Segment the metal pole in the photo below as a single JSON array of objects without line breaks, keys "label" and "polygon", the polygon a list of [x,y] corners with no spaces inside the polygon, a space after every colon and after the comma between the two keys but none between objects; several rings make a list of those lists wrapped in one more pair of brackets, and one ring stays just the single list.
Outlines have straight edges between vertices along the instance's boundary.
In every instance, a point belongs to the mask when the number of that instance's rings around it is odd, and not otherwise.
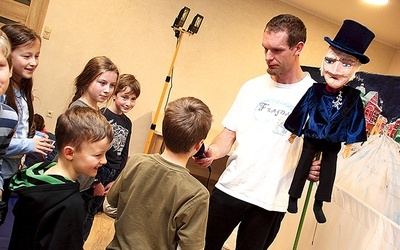
[{"label": "metal pole", "polygon": [[156,129],[156,125],[162,105],[164,101],[165,95],[167,91],[173,70],[175,62],[181,42],[185,31],[179,29],[177,32],[179,31],[179,36],[175,50],[173,57],[168,74],[165,81],[161,96],[159,101],[158,106],[153,119],[150,129],[145,148],[144,153],[149,153],[150,146],[153,138],[155,129]]}]

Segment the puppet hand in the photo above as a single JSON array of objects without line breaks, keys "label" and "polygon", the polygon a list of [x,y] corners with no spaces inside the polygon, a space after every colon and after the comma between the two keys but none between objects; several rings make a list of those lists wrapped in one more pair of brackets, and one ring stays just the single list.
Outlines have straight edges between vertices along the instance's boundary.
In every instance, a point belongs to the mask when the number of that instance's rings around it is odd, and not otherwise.
[{"label": "puppet hand", "polygon": [[350,145],[352,144],[347,144],[344,149],[343,154],[343,158],[348,158],[350,155],[352,146]]},{"label": "puppet hand", "polygon": [[291,134],[288,140],[288,142],[293,143],[294,139],[296,138],[296,134]]}]

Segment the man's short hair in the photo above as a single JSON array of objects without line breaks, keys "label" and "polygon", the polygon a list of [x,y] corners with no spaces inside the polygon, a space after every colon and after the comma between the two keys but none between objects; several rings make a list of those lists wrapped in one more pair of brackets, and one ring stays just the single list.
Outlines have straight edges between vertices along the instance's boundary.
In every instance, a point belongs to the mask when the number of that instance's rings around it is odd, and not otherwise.
[{"label": "man's short hair", "polygon": [[193,97],[184,97],[169,103],[165,111],[162,126],[163,140],[164,138],[165,146],[175,153],[186,153],[198,142],[203,139],[205,139],[211,127],[212,119],[212,115],[208,106],[198,99]]},{"label": "man's short hair", "polygon": [[264,32],[274,32],[274,33],[283,31],[287,32],[288,36],[288,40],[287,42],[290,48],[292,48],[300,42],[305,43],[307,35],[306,32],[306,28],[302,20],[295,16],[290,14],[280,14],[280,15],[273,17],[266,25]]},{"label": "man's short hair", "polygon": [[101,113],[101,112],[89,107],[79,106],[74,106],[66,111],[58,117],[55,132],[57,149],[61,151],[65,146],[69,145],[75,148],[78,152],[83,143],[91,143],[99,141],[105,138],[111,143],[113,139],[113,131],[111,126],[105,117]]}]

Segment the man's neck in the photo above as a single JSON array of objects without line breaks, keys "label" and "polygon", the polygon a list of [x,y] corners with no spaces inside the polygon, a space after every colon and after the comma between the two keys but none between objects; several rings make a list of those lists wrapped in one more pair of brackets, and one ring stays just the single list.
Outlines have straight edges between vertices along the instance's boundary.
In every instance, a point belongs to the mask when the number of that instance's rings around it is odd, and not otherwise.
[{"label": "man's neck", "polygon": [[271,76],[273,80],[279,83],[284,84],[293,84],[301,81],[306,75],[302,70],[299,65],[299,67],[296,67],[292,70],[283,74],[277,75],[273,75]]}]

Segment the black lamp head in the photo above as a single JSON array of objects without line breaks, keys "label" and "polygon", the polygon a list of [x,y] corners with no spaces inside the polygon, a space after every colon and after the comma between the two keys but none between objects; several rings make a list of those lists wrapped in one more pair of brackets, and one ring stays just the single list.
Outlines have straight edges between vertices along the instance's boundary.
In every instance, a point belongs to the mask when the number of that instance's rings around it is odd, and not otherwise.
[{"label": "black lamp head", "polygon": [[193,18],[193,19],[188,29],[188,32],[192,34],[196,34],[198,31],[200,27],[204,17],[202,15],[198,14]]},{"label": "black lamp head", "polygon": [[179,28],[183,26],[187,18],[190,11],[190,8],[189,8],[185,6],[185,7],[181,9],[179,13],[174,22],[173,27],[175,28]]}]

